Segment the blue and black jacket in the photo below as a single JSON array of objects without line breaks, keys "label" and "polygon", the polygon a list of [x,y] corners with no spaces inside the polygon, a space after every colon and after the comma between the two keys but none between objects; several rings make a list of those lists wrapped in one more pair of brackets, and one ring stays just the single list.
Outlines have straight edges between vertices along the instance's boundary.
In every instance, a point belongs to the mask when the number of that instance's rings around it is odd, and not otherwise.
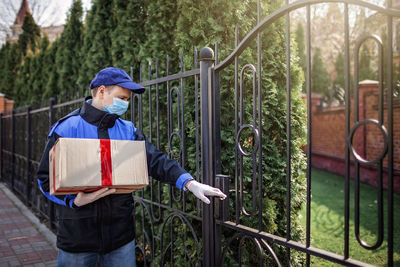
[{"label": "blue and black jacket", "polygon": [[185,185],[192,177],[175,161],[169,158],[148,141],[143,133],[135,128],[132,122],[123,120],[117,115],[100,110],[91,105],[91,97],[86,97],[82,107],[74,111],[58,121],[51,127],[47,142],[37,173],[39,188],[47,198],[56,203],[56,215],[58,222],[57,247],[68,252],[88,252],[107,253],[124,245],[135,238],[133,210],[133,199],[131,194],[115,194],[104,197],[92,203],[79,207],[73,204],[76,195],[54,196],[49,195],[49,152],[59,137],[125,140],[145,140],[149,175],[154,178],[163,182],[174,185],[183,191]]}]

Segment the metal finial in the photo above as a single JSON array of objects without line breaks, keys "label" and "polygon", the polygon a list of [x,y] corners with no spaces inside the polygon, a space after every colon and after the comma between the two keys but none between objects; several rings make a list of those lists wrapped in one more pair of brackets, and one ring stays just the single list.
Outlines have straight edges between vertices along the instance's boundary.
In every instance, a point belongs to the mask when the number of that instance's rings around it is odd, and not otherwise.
[{"label": "metal finial", "polygon": [[211,48],[207,47],[205,47],[200,50],[199,57],[201,61],[208,60],[214,60],[214,52]]}]

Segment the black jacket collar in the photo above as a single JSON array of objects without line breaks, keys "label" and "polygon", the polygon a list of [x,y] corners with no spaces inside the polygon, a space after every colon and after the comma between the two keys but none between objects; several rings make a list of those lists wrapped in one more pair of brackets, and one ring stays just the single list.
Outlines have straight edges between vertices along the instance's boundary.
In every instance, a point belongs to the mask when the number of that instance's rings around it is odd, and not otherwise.
[{"label": "black jacket collar", "polygon": [[98,109],[91,104],[92,102],[92,96],[87,96],[80,110],[80,114],[83,119],[89,123],[94,125],[100,128],[111,128],[114,126],[115,122],[119,117],[117,114],[111,114],[104,111]]}]

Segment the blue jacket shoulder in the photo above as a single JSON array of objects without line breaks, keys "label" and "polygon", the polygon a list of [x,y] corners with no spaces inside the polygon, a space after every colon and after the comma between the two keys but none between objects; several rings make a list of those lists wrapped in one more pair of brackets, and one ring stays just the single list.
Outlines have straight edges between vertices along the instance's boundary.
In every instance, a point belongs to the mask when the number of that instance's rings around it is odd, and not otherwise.
[{"label": "blue jacket shoulder", "polygon": [[81,118],[78,113],[77,115],[73,115],[68,117],[63,120],[61,120],[54,124],[54,126],[52,127],[48,136],[50,137],[54,132],[61,136],[70,136],[69,132],[76,127],[75,127],[80,120]]}]

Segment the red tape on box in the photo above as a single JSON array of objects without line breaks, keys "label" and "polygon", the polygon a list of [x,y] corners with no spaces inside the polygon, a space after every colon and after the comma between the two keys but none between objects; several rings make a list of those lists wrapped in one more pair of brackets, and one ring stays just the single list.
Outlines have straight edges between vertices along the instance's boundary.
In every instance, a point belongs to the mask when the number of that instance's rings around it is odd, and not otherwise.
[{"label": "red tape on box", "polygon": [[109,139],[100,139],[101,159],[101,168],[102,182],[102,186],[108,186],[112,185],[112,171],[111,150],[111,143]]},{"label": "red tape on box", "polygon": [[54,144],[53,149],[52,159],[53,161],[53,191],[54,193],[58,191],[56,191],[55,180],[55,147],[56,147]]}]

